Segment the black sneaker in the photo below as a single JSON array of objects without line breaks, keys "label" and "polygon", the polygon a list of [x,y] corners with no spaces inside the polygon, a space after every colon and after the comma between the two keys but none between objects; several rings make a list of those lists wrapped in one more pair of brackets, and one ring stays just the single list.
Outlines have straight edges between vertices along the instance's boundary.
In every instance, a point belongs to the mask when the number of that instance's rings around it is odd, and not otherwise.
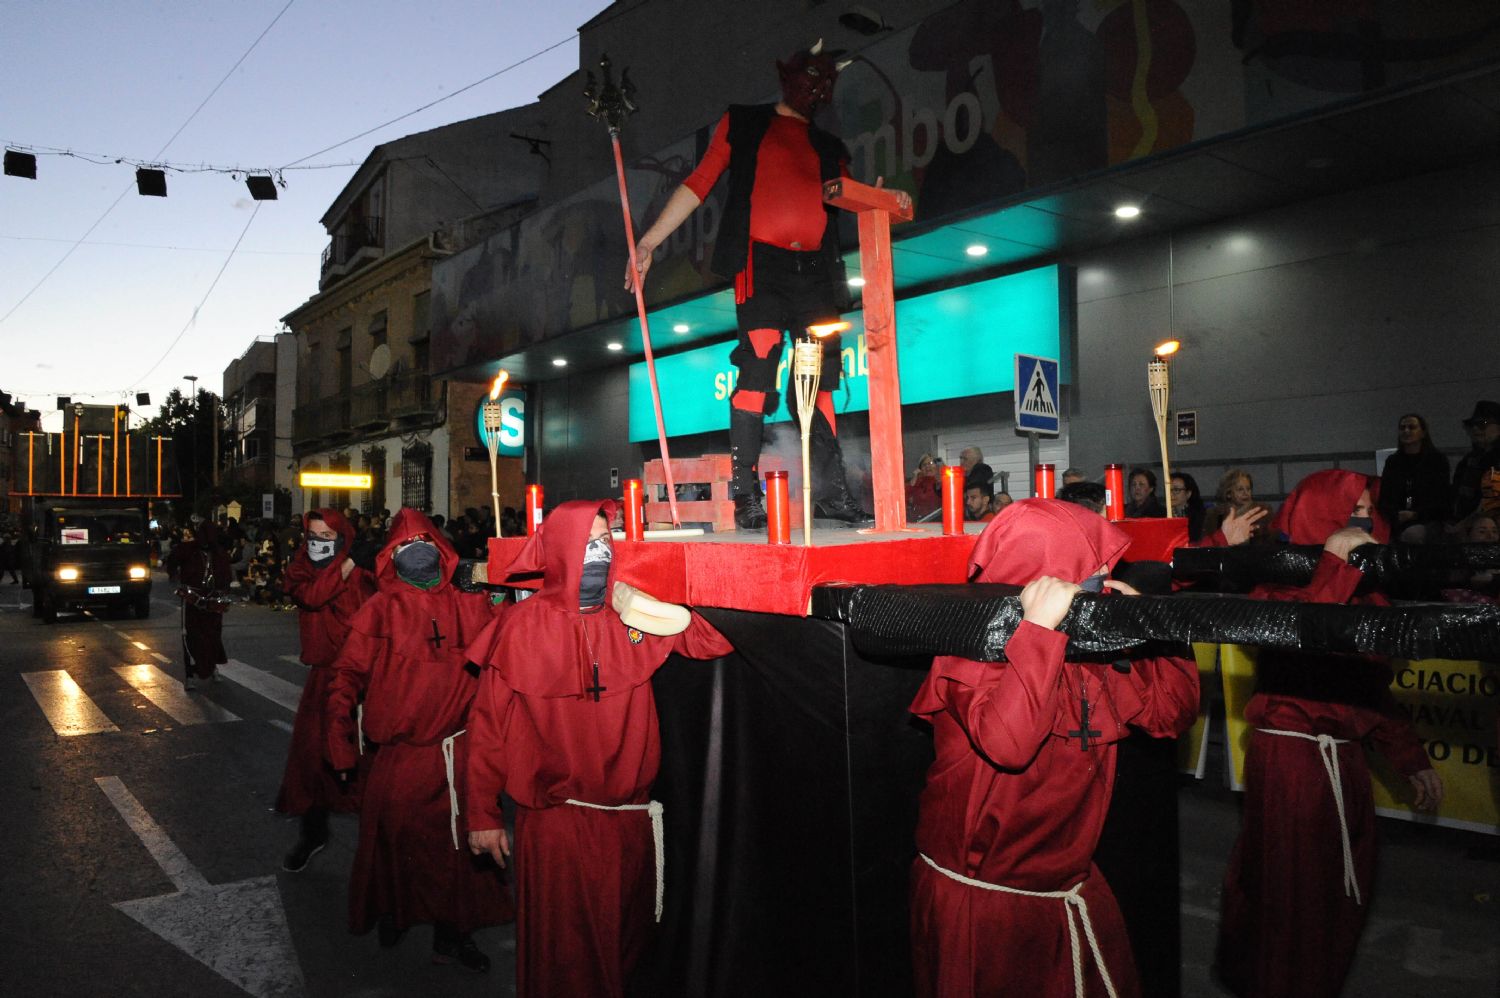
[{"label": "black sneaker", "polygon": [[283,870],[295,873],[305,869],[312,857],[325,848],[326,842],[313,842],[300,837],[294,848],[285,855],[283,861]]},{"label": "black sneaker", "polygon": [[463,935],[456,938],[439,938],[435,935],[433,946],[432,962],[440,964],[457,963],[466,969],[479,973],[487,972],[490,966],[490,960],[477,946],[470,935]]},{"label": "black sneaker", "polygon": [[760,494],[755,494],[734,496],[735,513],[734,518],[737,529],[744,530],[752,530],[765,529],[767,522],[767,516]]},{"label": "black sneaker", "polygon": [[381,947],[386,949],[393,948],[398,945],[405,933],[406,929],[397,927],[394,918],[389,914],[384,914],[379,917],[377,925],[378,940]]}]

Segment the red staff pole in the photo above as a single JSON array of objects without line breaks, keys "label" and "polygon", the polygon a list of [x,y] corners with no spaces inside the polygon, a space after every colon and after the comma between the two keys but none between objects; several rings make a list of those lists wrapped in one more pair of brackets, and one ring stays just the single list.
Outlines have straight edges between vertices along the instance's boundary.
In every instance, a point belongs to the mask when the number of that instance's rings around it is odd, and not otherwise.
[{"label": "red staff pole", "polygon": [[634,231],[621,147],[617,130],[611,128],[610,132],[629,256],[631,281],[637,308],[663,466],[670,515],[674,527],[681,527],[675,496],[675,488],[650,335],[641,277],[639,272]]}]

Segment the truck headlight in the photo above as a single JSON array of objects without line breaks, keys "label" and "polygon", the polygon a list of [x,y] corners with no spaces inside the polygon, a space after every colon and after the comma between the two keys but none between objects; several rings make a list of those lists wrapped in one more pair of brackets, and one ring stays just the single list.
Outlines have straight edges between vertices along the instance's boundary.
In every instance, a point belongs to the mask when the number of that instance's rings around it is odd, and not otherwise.
[{"label": "truck headlight", "polygon": [[60,581],[76,581],[79,577],[79,571],[76,567],[67,566],[58,568],[56,575]]},{"label": "truck headlight", "polygon": [[129,578],[135,580],[144,579],[148,577],[149,572],[147,567],[143,566],[130,566],[129,570]]}]

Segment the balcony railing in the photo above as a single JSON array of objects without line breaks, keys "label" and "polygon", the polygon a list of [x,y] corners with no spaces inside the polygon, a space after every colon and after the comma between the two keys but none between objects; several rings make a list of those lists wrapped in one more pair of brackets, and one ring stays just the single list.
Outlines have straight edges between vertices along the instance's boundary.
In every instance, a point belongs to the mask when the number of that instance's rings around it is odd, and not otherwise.
[{"label": "balcony railing", "polygon": [[362,430],[366,430],[380,427],[388,423],[390,418],[388,406],[389,386],[385,380],[379,380],[360,387],[354,391],[351,402],[351,424]]},{"label": "balcony railing", "polygon": [[322,253],[321,274],[325,280],[334,269],[348,264],[362,249],[383,247],[383,219],[375,217],[347,221],[340,230],[336,232]]},{"label": "balcony railing", "polygon": [[336,395],[299,406],[293,410],[293,445],[298,446],[349,435],[350,430],[351,400],[349,394],[341,393]]},{"label": "balcony railing", "polygon": [[436,388],[430,376],[424,373],[411,373],[390,379],[388,398],[390,414],[393,418],[412,420],[436,416],[442,403],[441,392]]}]

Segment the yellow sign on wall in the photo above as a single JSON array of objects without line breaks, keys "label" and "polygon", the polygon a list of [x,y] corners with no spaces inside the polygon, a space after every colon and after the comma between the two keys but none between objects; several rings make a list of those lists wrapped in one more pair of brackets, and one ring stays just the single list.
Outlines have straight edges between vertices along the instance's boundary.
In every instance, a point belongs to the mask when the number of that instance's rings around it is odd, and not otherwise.
[{"label": "yellow sign on wall", "polygon": [[367,489],[372,488],[372,476],[368,473],[302,472],[299,476],[299,485],[303,488]]}]

